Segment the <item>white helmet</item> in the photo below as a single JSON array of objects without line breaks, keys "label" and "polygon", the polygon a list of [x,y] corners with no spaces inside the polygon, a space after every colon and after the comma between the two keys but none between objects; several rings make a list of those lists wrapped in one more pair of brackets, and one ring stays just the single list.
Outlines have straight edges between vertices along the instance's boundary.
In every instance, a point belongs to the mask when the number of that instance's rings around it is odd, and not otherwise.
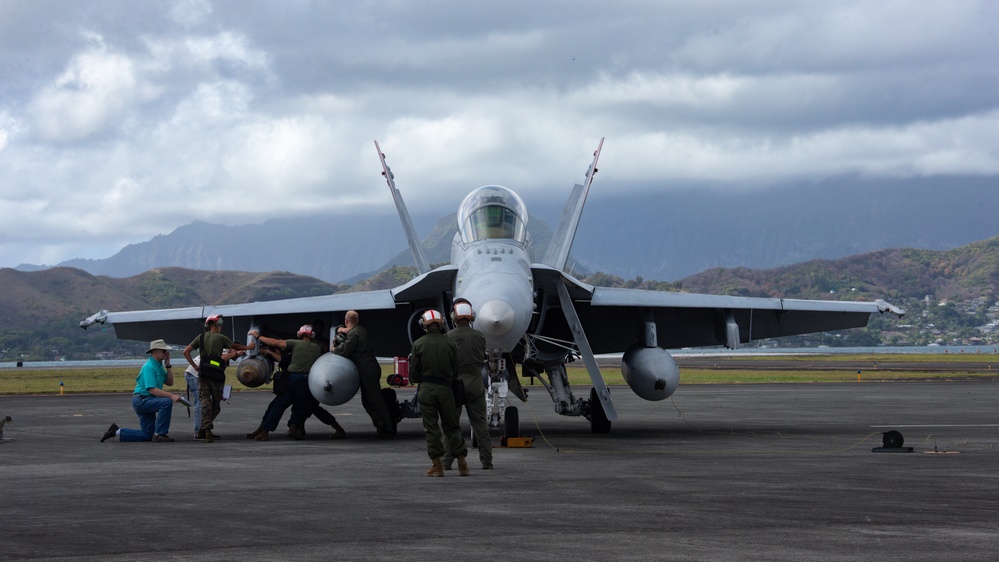
[{"label": "white helmet", "polygon": [[444,325],[443,315],[438,310],[431,309],[424,312],[421,316],[419,322],[421,328],[427,331],[432,324],[437,323],[442,329]]},{"label": "white helmet", "polygon": [[471,322],[474,322],[475,318],[475,313],[470,302],[464,298],[457,298],[453,303],[451,317],[454,322],[458,322],[460,320],[466,319]]}]

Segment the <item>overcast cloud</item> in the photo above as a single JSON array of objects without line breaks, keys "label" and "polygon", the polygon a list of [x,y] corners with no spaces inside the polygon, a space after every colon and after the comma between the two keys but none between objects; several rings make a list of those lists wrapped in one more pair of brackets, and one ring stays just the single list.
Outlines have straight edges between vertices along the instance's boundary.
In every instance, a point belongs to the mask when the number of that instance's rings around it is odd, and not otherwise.
[{"label": "overcast cloud", "polygon": [[468,189],[491,182],[512,187],[529,202],[536,197],[564,197],[583,174],[599,138],[607,137],[595,189],[660,191],[701,182],[734,189],[847,173],[899,176],[999,174],[999,3],[992,1],[671,1],[460,2],[152,1],[0,0],[0,267],[110,256],[129,243],[142,241],[198,219],[227,224],[259,223],[271,217],[377,208],[393,213],[371,140],[379,140],[411,210],[452,212]]}]

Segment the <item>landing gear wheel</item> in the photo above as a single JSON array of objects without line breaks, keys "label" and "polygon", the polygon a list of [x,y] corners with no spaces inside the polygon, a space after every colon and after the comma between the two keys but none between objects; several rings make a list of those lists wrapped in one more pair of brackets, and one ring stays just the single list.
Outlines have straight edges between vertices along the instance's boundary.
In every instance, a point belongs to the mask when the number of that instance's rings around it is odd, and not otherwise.
[{"label": "landing gear wheel", "polygon": [[401,410],[399,406],[395,389],[389,388],[382,388],[381,391],[382,397],[388,410],[390,417],[393,421],[393,425],[396,424],[402,420]]},{"label": "landing gear wheel", "polygon": [[507,439],[512,438],[520,437],[519,424],[519,413],[517,408],[513,406],[508,406],[505,410],[504,431],[504,435]]},{"label": "landing gear wheel", "polygon": [[590,397],[590,415],[591,433],[609,433],[611,428],[611,423],[607,418],[606,414],[600,401],[595,388],[591,388]]}]

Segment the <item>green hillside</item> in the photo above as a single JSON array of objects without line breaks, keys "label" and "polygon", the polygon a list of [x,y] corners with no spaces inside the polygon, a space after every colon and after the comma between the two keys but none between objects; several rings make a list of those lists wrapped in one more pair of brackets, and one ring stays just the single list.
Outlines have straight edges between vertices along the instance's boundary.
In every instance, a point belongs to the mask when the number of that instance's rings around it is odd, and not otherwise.
[{"label": "green hillside", "polygon": [[[840,300],[870,300],[883,298],[908,310],[901,321],[889,316],[874,317],[868,329],[779,340],[786,345],[837,345],[997,343],[996,332],[983,330],[999,313],[995,298],[999,293],[999,237],[946,251],[896,249],[879,251],[833,260],[816,260],[792,266],[763,270],[715,268],[671,284],[641,279],[625,280],[600,272],[582,280],[593,285],[735,295]],[[80,320],[100,310],[130,310],[228,304],[391,288],[412,279],[414,269],[395,266],[353,286],[335,285],[310,277],[283,272],[258,273],[159,268],[126,279],[91,275],[81,270],[65,267],[33,272],[0,269],[0,321],[0,361],[95,358],[97,352],[110,351],[117,355],[141,355],[145,344],[117,341],[109,331],[79,329]]]}]

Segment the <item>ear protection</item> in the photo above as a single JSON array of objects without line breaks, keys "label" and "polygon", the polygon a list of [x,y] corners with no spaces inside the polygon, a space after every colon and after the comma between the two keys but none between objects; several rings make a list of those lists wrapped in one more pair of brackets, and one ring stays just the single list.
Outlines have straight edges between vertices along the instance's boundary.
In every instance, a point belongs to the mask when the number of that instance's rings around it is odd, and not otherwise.
[{"label": "ear protection", "polygon": [[471,322],[474,322],[475,318],[475,313],[469,301],[463,298],[459,298],[454,301],[451,313],[451,317],[452,321],[456,322],[461,319],[467,319]]}]

